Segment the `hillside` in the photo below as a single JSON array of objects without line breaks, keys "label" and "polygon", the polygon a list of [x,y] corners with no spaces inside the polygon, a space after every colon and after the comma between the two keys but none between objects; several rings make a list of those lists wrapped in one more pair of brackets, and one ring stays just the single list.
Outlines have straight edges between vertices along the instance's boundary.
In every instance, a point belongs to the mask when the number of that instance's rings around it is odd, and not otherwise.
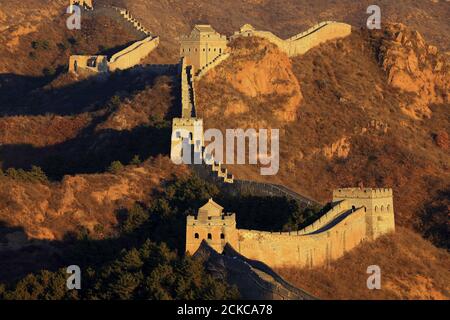
[{"label": "hillside", "polygon": [[[384,32],[370,34],[355,31],[351,37],[326,44],[290,61],[276,47],[262,39],[240,39],[231,44],[232,57],[205,76],[197,85],[199,112],[204,118],[207,127],[224,130],[228,128],[280,128],[280,172],[274,177],[263,177],[256,166],[229,165],[231,172],[239,178],[270,181],[289,186],[298,192],[324,202],[328,201],[333,187],[360,185],[375,187],[389,186],[394,188],[397,225],[412,227],[420,225],[423,206],[426,201],[435,197],[448,188],[448,171],[449,155],[447,146],[436,142],[436,136],[448,136],[448,99],[449,77],[448,59],[445,55],[423,53],[420,73],[399,68],[400,63],[396,63],[396,69],[389,69],[387,61],[405,59],[401,52],[390,49],[402,47],[390,39],[398,32],[403,32],[408,41],[418,44],[416,39],[402,25],[393,25]],[[413,77],[419,86],[423,87],[419,96],[411,88],[398,87],[394,79],[398,76]],[[251,64],[261,64],[256,74]],[[288,107],[295,111],[294,117],[284,109]],[[427,96],[425,88],[434,88]],[[290,81],[291,74],[295,75],[295,81]],[[383,47],[386,55],[379,53]],[[430,76],[420,78],[423,73]],[[435,65],[443,65],[438,70]]]},{"label": "hillside", "polygon": [[[348,23],[358,28],[366,25],[367,16],[366,8],[374,3],[368,0],[359,1],[347,0],[336,1],[322,0],[231,0],[225,1],[215,0],[201,1],[195,0],[179,1],[173,0],[157,1],[135,0],[99,0],[98,3],[112,3],[129,8],[133,12],[155,33],[161,35],[161,49],[167,62],[174,62],[178,55],[178,37],[182,34],[188,34],[194,23],[210,23],[218,32],[230,35],[246,23],[250,23],[258,29],[271,31],[284,38],[297,34],[321,21],[334,20]],[[445,51],[450,49],[448,16],[450,15],[450,4],[444,0],[425,0],[417,1],[413,0],[399,1],[382,0],[377,2],[381,9],[382,15],[382,23],[401,22],[422,33],[428,41]]]},{"label": "hillside", "polygon": [[[158,1],[140,0],[97,0],[96,5],[98,9],[105,5],[114,5],[128,8],[152,33],[161,36],[161,45],[146,62],[173,63],[178,61],[179,36],[190,32],[192,25],[196,23],[211,23],[219,32],[230,35],[247,22],[260,29],[264,29],[286,38],[305,30],[320,21],[331,20],[346,22],[356,27],[364,27],[368,16],[366,8],[373,3],[367,0],[361,1],[344,0],[337,2],[326,0],[281,0],[277,1],[259,0],[230,0],[225,2],[217,0],[202,1],[194,0],[183,1],[171,0]],[[0,65],[0,72],[9,72],[8,70],[20,70],[21,66],[17,61],[24,61],[30,50],[29,40],[49,39],[56,44],[65,38],[55,33],[60,32],[77,36],[78,32],[68,32],[64,25],[65,0],[29,0],[26,5],[16,1],[7,2],[0,10],[0,20],[4,26],[0,32],[0,40],[6,44],[1,52],[5,60]],[[383,0],[378,2],[382,12],[382,23],[398,22],[403,23],[422,33],[429,42],[444,51],[448,50],[450,27],[446,18],[450,15],[450,4],[444,0],[424,0],[418,1],[410,0],[398,2]],[[97,27],[98,32],[90,33],[90,37],[101,37],[105,49],[124,44],[116,41],[122,37],[123,32],[110,32],[122,28],[116,24],[110,26],[106,23],[102,23]],[[44,61],[40,59],[39,69],[27,69],[26,74],[35,74],[43,68],[68,63],[53,57]],[[102,50],[77,44],[75,48],[69,48],[73,54],[75,50],[94,53]],[[32,19],[25,19],[28,12],[33,12]],[[80,33],[87,38],[86,29]]]},{"label": "hillside", "polygon": [[[450,296],[449,287],[450,275],[448,271],[449,257],[447,252],[436,248],[431,244],[407,229],[399,228],[395,234],[384,237],[372,243],[366,243],[326,267],[299,270],[287,269],[276,270],[286,279],[295,285],[299,286],[313,294],[324,299],[417,299],[448,300]],[[378,265],[381,269],[381,290],[368,290],[366,283],[368,275],[366,271],[369,265]]]},{"label": "hillside", "polygon": [[[85,15],[81,31],[69,31],[65,26],[64,1],[30,0],[26,3],[11,0],[0,7],[0,202],[0,283],[0,298],[75,298],[62,291],[46,296],[50,281],[62,281],[58,269],[76,257],[89,269],[90,291],[81,299],[172,298],[237,298],[234,288],[206,274],[201,262],[182,257],[186,215],[194,212],[210,197],[219,197],[217,188],[190,176],[189,168],[172,165],[169,158],[171,121],[179,105],[178,72],[175,65],[162,71],[150,64],[179,62],[179,35],[188,33],[195,22],[209,22],[220,32],[230,35],[246,22],[286,38],[302,31],[321,20],[337,20],[351,23],[355,27],[350,37],[321,45],[302,56],[290,59],[274,45],[260,38],[237,39],[230,43],[231,57],[196,83],[197,110],[208,128],[280,128],[280,171],[275,177],[263,177],[256,166],[226,166],[237,178],[278,183],[326,204],[333,188],[349,186],[393,187],[398,233],[361,246],[325,268],[278,270],[280,274],[299,287],[325,299],[449,299],[448,211],[450,186],[449,121],[450,64],[448,56],[450,1],[382,1],[383,30],[371,32],[358,28],[365,24],[367,1],[260,0],[200,1],[97,0],[97,5],[112,4],[128,8],[152,32],[161,37],[161,45],[146,58],[141,68],[113,73],[105,77],[84,78],[65,72],[70,54],[110,54],[140,37],[122,21],[100,10]],[[236,221],[245,228],[282,229],[303,214],[316,215],[317,211],[299,212],[283,199],[222,198],[227,210],[246,211]],[[385,274],[383,291],[371,293],[365,289],[365,266],[378,263]],[[181,293],[172,289],[179,283],[188,284]],[[143,265],[147,266],[144,280],[138,272]],[[192,278],[182,273],[183,268],[193,270]],[[158,283],[149,289],[146,280]]]}]

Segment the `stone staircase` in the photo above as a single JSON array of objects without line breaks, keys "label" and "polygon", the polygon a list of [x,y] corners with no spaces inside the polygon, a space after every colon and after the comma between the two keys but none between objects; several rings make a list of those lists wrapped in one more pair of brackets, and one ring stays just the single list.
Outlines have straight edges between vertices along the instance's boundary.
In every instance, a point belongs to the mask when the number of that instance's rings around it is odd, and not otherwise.
[{"label": "stone staircase", "polygon": [[126,9],[118,7],[111,7],[118,12],[125,20],[131,24],[134,29],[138,31],[143,33],[145,37],[148,37],[152,35],[149,30],[148,30]]},{"label": "stone staircase", "polygon": [[210,170],[213,176],[217,178],[222,182],[229,184],[235,183],[234,182],[234,176],[230,173],[229,173],[227,168],[225,167],[219,162],[214,159],[213,155],[209,154],[204,156],[204,160],[206,167],[207,165],[208,170]]},{"label": "stone staircase", "polygon": [[219,55],[216,58],[206,65],[201,69],[196,72],[196,76],[197,80],[199,80],[209,71],[213,69],[218,66],[218,65],[224,61],[229,58],[230,54],[228,53],[223,53]]}]

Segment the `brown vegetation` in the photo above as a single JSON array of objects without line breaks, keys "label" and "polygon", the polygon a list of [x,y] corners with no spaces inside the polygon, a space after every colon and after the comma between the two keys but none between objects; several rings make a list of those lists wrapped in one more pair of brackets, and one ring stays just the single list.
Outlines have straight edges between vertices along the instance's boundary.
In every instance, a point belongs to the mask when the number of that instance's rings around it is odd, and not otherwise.
[{"label": "brown vegetation", "polygon": [[[116,216],[117,210],[130,208],[137,202],[145,203],[149,201],[152,193],[161,188],[164,181],[176,177],[181,177],[187,174],[186,168],[173,165],[166,157],[160,157],[137,166],[133,165],[125,167],[112,173],[107,173],[87,175],[65,176],[61,182],[53,183],[15,179],[8,176],[0,177],[0,217],[3,227],[12,228],[21,227],[28,239],[53,240],[61,240],[70,233],[76,233],[81,229],[89,230],[94,237],[101,238],[111,234],[117,223]],[[20,248],[20,243],[15,242],[13,237],[5,243],[6,248]],[[101,226],[101,230],[96,228]]]},{"label": "brown vegetation", "polygon": [[[322,299],[450,299],[450,274],[448,267],[450,260],[448,253],[444,250],[435,248],[432,244],[424,240],[416,234],[404,228],[398,228],[395,234],[384,236],[375,242],[365,243],[348,253],[340,259],[325,267],[310,269],[283,269],[277,270],[283,277],[295,285],[306,290]],[[368,277],[367,266],[378,265],[381,270],[381,290],[368,290],[366,282]]]},{"label": "brown vegetation", "polygon": [[[431,135],[438,130],[449,130],[448,119],[443,115],[447,113],[445,106],[433,108],[431,119],[419,122],[404,114],[401,109],[401,103],[414,100],[410,95],[389,85],[386,75],[379,66],[376,51],[378,42],[368,34],[355,31],[349,38],[328,43],[294,59],[292,69],[302,88],[303,100],[298,108],[296,122],[281,124],[271,117],[271,104],[266,104],[263,108],[241,113],[239,125],[244,128],[254,124],[253,119],[259,119],[270,128],[281,128],[280,155],[280,171],[277,176],[268,178],[271,182],[276,181],[321,201],[327,201],[332,189],[341,186],[364,185],[368,187],[394,187],[397,224],[411,226],[418,222],[418,214],[425,200],[433,196],[438,190],[445,189],[448,179],[446,165],[449,161],[448,154],[436,147]],[[223,117],[219,112],[205,119],[207,126],[223,130],[238,126],[232,117]],[[211,104],[207,97],[215,94],[215,88],[202,80],[197,87],[199,94],[199,111],[207,110]],[[240,178],[263,179],[255,166],[229,166],[233,174]],[[225,72],[216,76],[219,88],[223,79],[227,79],[227,72],[237,72],[232,60],[227,60],[221,68]],[[221,100],[231,101],[242,98],[240,93],[224,91]]]},{"label": "brown vegetation", "polygon": [[198,110],[200,115],[210,127],[217,127],[222,120],[224,114],[228,122],[240,128],[266,127],[270,122],[277,121],[281,123],[291,122],[295,120],[298,107],[302,99],[301,88],[293,72],[291,60],[274,45],[258,38],[239,38],[230,43],[232,53],[230,58],[211,71],[200,81],[197,98],[199,106],[207,106]]},{"label": "brown vegetation", "polygon": [[[201,1],[197,0],[188,0],[180,2],[169,2],[138,0],[122,0],[119,5],[125,6],[139,18],[149,30],[161,36],[161,44],[157,51],[162,50],[166,62],[175,62],[178,57],[179,44],[176,38],[181,34],[188,34],[195,23],[210,23],[218,32],[230,35],[244,24],[249,23],[261,30],[268,30],[283,38],[290,37],[303,31],[321,21],[331,20],[349,23],[357,28],[364,27],[369,16],[366,12],[368,6],[374,4],[369,0],[356,1],[350,0],[331,1],[327,0],[280,0],[274,1],[266,0],[254,1],[230,0],[226,1],[216,0]],[[401,22],[424,34],[427,40],[443,50],[448,50],[450,27],[448,23],[449,4],[445,0],[433,1],[429,0],[421,1],[410,0],[400,1],[381,0],[376,3],[381,7],[383,24],[391,22]],[[110,3],[110,0],[98,0],[102,3]]]}]

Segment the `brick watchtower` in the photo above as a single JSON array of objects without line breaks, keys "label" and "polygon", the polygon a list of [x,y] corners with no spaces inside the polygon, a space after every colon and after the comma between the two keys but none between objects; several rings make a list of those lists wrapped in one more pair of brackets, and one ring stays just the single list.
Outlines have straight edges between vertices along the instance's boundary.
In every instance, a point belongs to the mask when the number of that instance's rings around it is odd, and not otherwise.
[{"label": "brick watchtower", "polygon": [[349,202],[350,206],[356,209],[363,207],[366,211],[366,237],[371,240],[375,239],[381,235],[395,230],[395,223],[393,203],[393,191],[389,188],[341,188],[333,191],[333,201],[347,200]]},{"label": "brick watchtower", "polygon": [[222,207],[211,199],[206,204],[199,209],[197,216],[187,216],[186,241],[186,252],[195,253],[204,239],[213,249],[221,253],[226,245],[226,243],[230,243],[234,247],[238,241],[238,234],[236,228],[236,221],[234,213],[224,213]]}]

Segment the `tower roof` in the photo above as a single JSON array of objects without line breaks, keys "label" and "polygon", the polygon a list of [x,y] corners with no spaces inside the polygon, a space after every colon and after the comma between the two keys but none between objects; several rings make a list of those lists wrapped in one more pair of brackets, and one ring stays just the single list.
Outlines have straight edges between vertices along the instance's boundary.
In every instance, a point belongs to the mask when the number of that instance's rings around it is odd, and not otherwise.
[{"label": "tower roof", "polygon": [[216,33],[216,32],[212,27],[211,25],[198,24],[194,26],[194,30],[196,30],[201,33]]},{"label": "tower roof", "polygon": [[240,28],[240,32],[253,31],[255,31],[255,28],[250,24],[245,24]]},{"label": "tower roof", "polygon": [[224,208],[215,202],[214,202],[212,198],[210,198],[206,204],[202,206],[199,210],[198,217],[200,218],[204,218],[216,216],[220,216],[223,214],[223,210]]},{"label": "tower roof", "polygon": [[212,28],[212,26],[208,24],[198,24],[193,27],[193,28],[191,32],[188,36],[181,36],[181,39],[192,40],[208,39],[211,40],[221,40],[226,41],[226,36],[222,35]]}]

